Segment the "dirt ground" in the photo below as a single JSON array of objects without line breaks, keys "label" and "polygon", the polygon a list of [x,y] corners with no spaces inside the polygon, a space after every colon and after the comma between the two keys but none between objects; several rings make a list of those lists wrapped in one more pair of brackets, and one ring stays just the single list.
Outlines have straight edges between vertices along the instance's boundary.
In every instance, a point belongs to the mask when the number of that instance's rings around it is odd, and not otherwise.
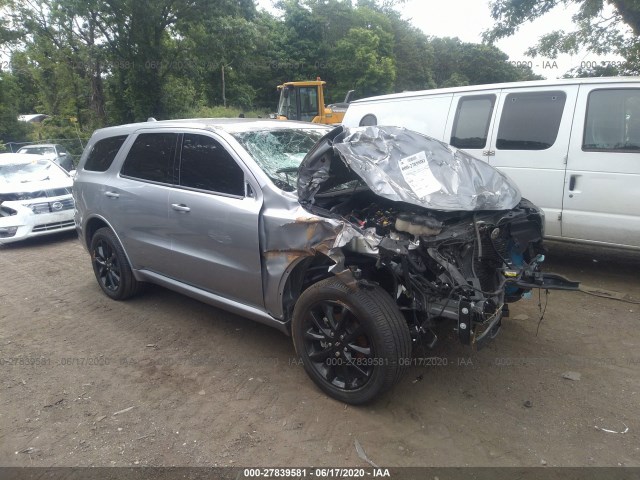
[{"label": "dirt ground", "polygon": [[[113,302],[103,295],[94,279],[88,256],[72,233],[0,248],[0,465],[9,466],[367,466],[354,447],[356,438],[370,460],[382,466],[640,466],[640,305],[576,292],[551,292],[538,336],[539,296],[514,304],[497,340],[477,353],[446,339],[427,355],[440,360],[413,367],[396,388],[366,407],[348,407],[321,394],[297,363],[290,339],[276,331],[155,286],[131,301]],[[623,300],[640,301],[640,255],[551,243],[546,268],[601,290],[618,292]]]}]

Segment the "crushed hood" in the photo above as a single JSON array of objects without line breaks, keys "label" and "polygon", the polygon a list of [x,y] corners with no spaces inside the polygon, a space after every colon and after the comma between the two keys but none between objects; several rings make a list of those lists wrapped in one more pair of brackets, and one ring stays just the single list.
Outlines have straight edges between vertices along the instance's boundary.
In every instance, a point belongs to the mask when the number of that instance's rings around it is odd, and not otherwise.
[{"label": "crushed hood", "polygon": [[520,202],[521,195],[515,183],[504,174],[486,163],[433,138],[400,127],[378,126],[351,128],[340,126],[325,135],[306,156],[299,169],[297,185],[299,201],[303,204],[313,204],[315,195],[346,187],[356,189],[359,182],[367,185],[375,194],[393,201],[400,201],[426,208],[447,211],[502,210],[512,209]]}]

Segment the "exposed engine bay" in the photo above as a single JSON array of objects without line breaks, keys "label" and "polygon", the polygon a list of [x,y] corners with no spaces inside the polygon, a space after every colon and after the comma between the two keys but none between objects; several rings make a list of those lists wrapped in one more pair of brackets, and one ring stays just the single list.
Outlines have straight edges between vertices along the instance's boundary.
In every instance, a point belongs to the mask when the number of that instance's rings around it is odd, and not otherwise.
[{"label": "exposed engine bay", "polygon": [[[544,260],[543,236],[544,216],[541,210],[520,195],[508,178],[484,163],[458,151],[446,150],[452,160],[447,166],[447,155],[434,156],[423,143],[436,142],[435,149],[445,145],[427,137],[409,138],[408,143],[420,143],[417,148],[429,151],[422,157],[439,164],[440,172],[454,171],[462,178],[466,173],[472,180],[481,176],[484,182],[471,186],[482,192],[477,194],[466,186],[467,198],[450,199],[444,195],[436,200],[443,205],[453,205],[449,210],[429,208],[429,196],[416,195],[415,181],[406,178],[408,185],[404,188],[400,174],[383,176],[393,171],[393,152],[403,131],[381,126],[378,131],[370,131],[371,141],[367,142],[370,163],[355,164],[337,148],[316,149],[316,156],[307,157],[305,163],[317,167],[305,172],[301,166],[298,185],[309,193],[305,208],[313,213],[345,222],[360,232],[342,247],[346,265],[361,282],[375,282],[390,292],[405,315],[413,337],[433,346],[437,338],[435,329],[447,320],[452,321],[462,343],[479,347],[497,334],[503,317],[508,315],[508,303],[518,301],[533,288],[556,289],[577,289],[578,284],[553,274],[542,274],[539,266]],[[347,143],[344,134],[326,142],[327,147]],[[481,191],[486,184],[496,185],[497,193]],[[461,173],[458,162],[461,158],[471,166]],[[389,163],[379,172],[376,167],[382,165],[378,155]],[[358,147],[363,143],[361,129],[358,133]],[[439,183],[433,167],[431,181]],[[400,155],[416,155],[404,148]],[[458,210],[453,207],[455,200],[462,203]],[[366,157],[360,149],[358,159]],[[373,190],[392,193],[377,194]]]}]

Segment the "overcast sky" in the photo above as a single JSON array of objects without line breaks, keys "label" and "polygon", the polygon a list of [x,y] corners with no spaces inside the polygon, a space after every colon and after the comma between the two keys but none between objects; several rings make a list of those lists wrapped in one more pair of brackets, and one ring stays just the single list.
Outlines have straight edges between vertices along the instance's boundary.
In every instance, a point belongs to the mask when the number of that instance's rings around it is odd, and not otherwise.
[{"label": "overcast sky", "polygon": [[[425,34],[440,37],[457,37],[466,42],[482,43],[481,34],[493,24],[488,0],[409,0],[399,7],[404,19],[410,19],[413,25],[422,30]],[[541,35],[559,29],[567,31],[573,30],[571,18],[576,10],[574,4],[568,9],[558,7],[533,23],[525,25],[513,36],[500,41],[496,46],[508,55],[511,61],[520,61],[531,62],[534,72],[549,79],[561,77],[566,71],[587,61],[602,60],[601,58],[589,53],[583,52],[576,56],[562,55],[555,60],[541,57],[535,58],[525,57],[525,51],[534,44]],[[272,4],[272,0],[258,0],[259,5],[266,8]],[[607,60],[617,60],[608,56]],[[554,60],[558,66],[553,65]]]}]

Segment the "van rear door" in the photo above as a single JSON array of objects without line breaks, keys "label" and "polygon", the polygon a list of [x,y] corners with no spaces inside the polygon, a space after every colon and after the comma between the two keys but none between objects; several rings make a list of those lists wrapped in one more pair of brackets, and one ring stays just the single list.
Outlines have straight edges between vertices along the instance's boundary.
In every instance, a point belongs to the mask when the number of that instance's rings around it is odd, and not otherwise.
[{"label": "van rear door", "polygon": [[566,161],[568,152],[572,121],[578,89],[577,85],[503,89],[497,105],[497,115],[491,138],[489,157],[489,163],[509,175],[521,189],[522,195],[543,209],[546,215],[546,236],[557,237],[562,236],[561,217],[565,179]]},{"label": "van rear door", "polygon": [[567,174],[562,221],[562,236],[568,239],[588,240],[625,246],[640,247],[640,85],[628,84],[584,84],[580,87],[568,159]]}]

